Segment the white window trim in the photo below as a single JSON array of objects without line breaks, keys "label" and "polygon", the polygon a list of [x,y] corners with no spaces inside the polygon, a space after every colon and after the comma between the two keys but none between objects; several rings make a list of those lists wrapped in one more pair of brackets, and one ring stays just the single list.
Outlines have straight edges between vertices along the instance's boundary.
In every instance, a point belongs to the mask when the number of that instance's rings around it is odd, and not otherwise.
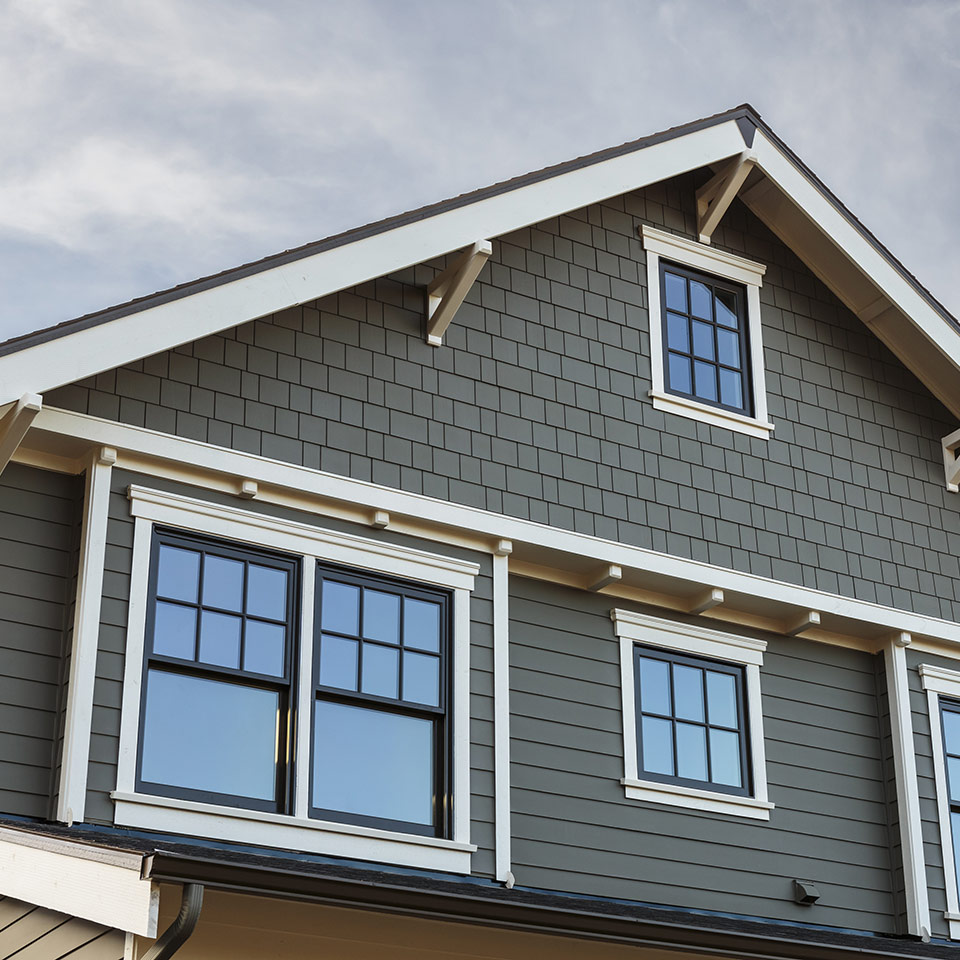
[{"label": "white window trim", "polygon": [[[768,800],[761,702],[760,673],[766,642],[733,635],[702,627],[673,622],[621,609],[612,609],[611,615],[620,644],[622,711],[625,774],[621,781],[627,798],[684,807],[693,810],[721,813],[761,820],[769,820],[774,804]],[[745,673],[745,697],[748,707],[748,726],[753,797],[738,796],[702,789],[641,779],[637,756],[637,734],[635,696],[634,648],[637,643],[741,665]]]},{"label": "white window trim", "polygon": [[[470,594],[480,567],[475,563],[277,518],[139,486],[129,486],[128,494],[135,523],[122,706],[117,788],[113,794],[116,824],[253,844],[298,849],[311,852],[444,871],[470,873],[471,854],[478,848],[470,842],[469,690]],[[300,685],[294,695],[302,705],[312,702],[313,570],[318,561],[333,562],[366,571],[390,575],[452,590],[454,610],[452,716],[452,786],[454,818],[450,840],[312,819],[308,815],[309,762],[302,762],[295,767],[293,815],[272,814],[199,802],[144,795],[136,791],[136,765],[151,545],[154,523],[277,550],[303,558],[299,655]],[[299,709],[293,755],[308,758],[312,709]]]},{"label": "white window trim", "polygon": [[[766,269],[763,265],[691,240],[643,225],[642,234],[646,254],[652,387],[650,393],[655,409],[680,415],[762,439],[768,439],[775,425],[769,422],[765,386],[759,289]],[[667,392],[663,358],[663,316],[660,293],[660,256],[673,262],[744,285],[747,293],[746,320],[750,351],[750,375],[755,415],[747,416]]]},{"label": "white window trim", "polygon": [[960,898],[958,894],[957,872],[954,859],[946,769],[940,717],[939,696],[943,695],[960,700],[960,672],[922,663],[919,668],[922,685],[927,694],[930,733],[937,798],[938,815],[947,908],[943,915],[948,921],[951,939],[960,939]]}]

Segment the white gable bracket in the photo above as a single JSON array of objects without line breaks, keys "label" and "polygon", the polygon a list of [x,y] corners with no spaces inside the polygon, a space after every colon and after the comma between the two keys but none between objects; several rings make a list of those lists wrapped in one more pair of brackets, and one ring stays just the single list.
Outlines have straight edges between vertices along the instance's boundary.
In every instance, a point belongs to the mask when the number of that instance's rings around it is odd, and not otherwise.
[{"label": "white gable bracket", "polygon": [[427,342],[433,346],[441,346],[443,335],[492,252],[491,241],[482,240],[474,243],[465,250],[432,281],[427,287],[426,326]]},{"label": "white gable bracket", "polygon": [[35,418],[42,408],[42,399],[39,395],[29,393],[23,395],[11,409],[0,420],[0,474],[5,469],[17,450]]},{"label": "white gable bracket", "polygon": [[960,430],[956,430],[942,439],[946,483],[948,491],[955,493],[960,493]]},{"label": "white gable bracket", "polygon": [[720,171],[696,192],[699,240],[704,243],[710,243],[712,235],[755,164],[757,159],[751,152],[745,151],[722,167]]}]

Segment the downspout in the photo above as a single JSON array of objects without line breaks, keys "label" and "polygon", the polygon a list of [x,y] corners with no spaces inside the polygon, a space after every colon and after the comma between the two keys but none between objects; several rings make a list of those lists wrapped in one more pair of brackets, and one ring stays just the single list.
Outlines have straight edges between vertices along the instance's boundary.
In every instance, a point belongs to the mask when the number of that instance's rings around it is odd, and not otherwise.
[{"label": "downspout", "polygon": [[189,938],[195,930],[201,912],[204,888],[202,884],[190,883],[184,885],[181,906],[178,916],[163,934],[153,944],[140,960],[169,960]]}]

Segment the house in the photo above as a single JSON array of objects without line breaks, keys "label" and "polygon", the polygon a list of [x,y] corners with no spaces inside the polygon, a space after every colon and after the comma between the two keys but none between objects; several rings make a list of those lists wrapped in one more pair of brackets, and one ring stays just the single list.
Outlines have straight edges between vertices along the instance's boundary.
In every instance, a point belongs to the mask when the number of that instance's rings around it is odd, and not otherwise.
[{"label": "house", "polygon": [[960,815],[960,325],[746,105],[5,343],[0,355],[0,954],[22,960],[485,957],[700,958],[952,957],[960,927],[953,821]]}]

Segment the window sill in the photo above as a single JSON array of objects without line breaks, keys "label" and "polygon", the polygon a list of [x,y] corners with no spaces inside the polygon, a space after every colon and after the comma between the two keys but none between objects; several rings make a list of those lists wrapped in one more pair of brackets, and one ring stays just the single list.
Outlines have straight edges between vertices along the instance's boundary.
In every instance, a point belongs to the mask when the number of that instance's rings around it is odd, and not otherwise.
[{"label": "window sill", "polygon": [[720,813],[760,820],[770,820],[770,811],[776,806],[771,802],[748,797],[732,795],[662,783],[624,778],[620,781],[624,786],[627,798],[676,806],[699,811]]},{"label": "window sill", "polygon": [[654,390],[648,391],[655,409],[691,418],[711,425],[728,429],[760,439],[767,440],[774,429],[774,424],[700,403],[694,400]]},{"label": "window sill", "polygon": [[155,796],[115,791],[111,795],[115,803],[115,824],[221,840],[434,870],[470,874],[471,855],[478,848],[473,844],[358,826]]}]

